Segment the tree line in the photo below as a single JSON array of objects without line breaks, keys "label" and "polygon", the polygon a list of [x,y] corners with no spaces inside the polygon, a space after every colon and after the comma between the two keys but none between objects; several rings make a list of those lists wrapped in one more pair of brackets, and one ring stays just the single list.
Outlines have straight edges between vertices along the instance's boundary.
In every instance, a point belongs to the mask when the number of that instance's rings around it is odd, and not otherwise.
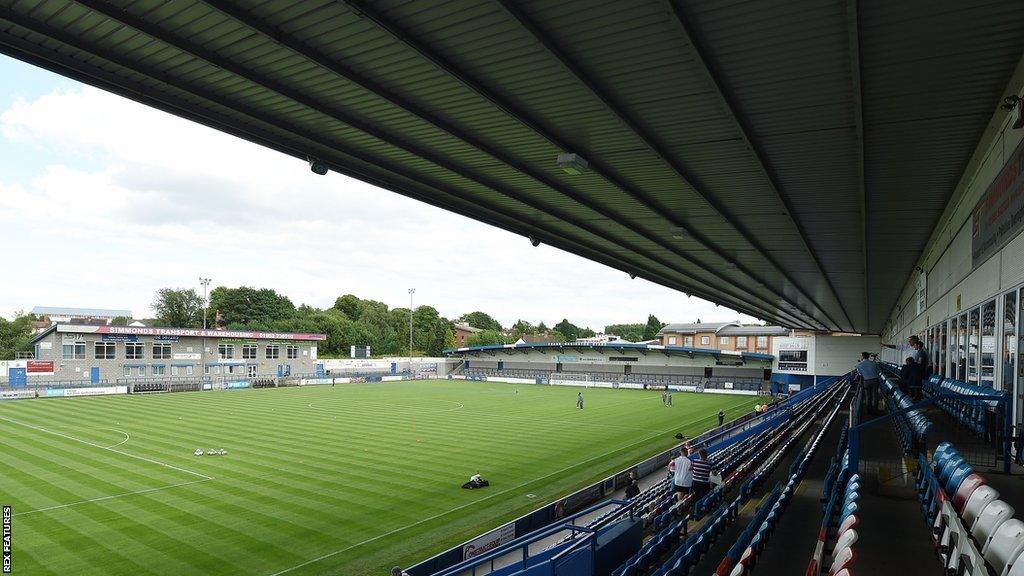
[{"label": "tree line", "polygon": [[[325,357],[348,357],[350,346],[370,346],[374,356],[409,355],[409,308],[390,308],[384,303],[347,294],[337,298],[332,307],[322,309],[307,305],[296,306],[288,297],[271,289],[247,287],[232,288],[221,286],[209,292],[206,326],[234,330],[319,333],[327,334],[327,340],[320,344],[318,352]],[[570,342],[596,335],[591,328],[577,325],[564,318],[549,328],[543,321],[536,324],[520,319],[506,329],[499,321],[483,311],[473,311],[453,319],[445,318],[432,306],[422,305],[414,309],[412,315],[413,332],[412,355],[438,356],[445,349],[455,347],[455,324],[465,324],[481,330],[467,338],[466,345],[473,346],[513,343],[524,336],[534,336],[550,342]],[[204,299],[195,289],[164,288],[157,291],[151,307],[156,316],[149,322],[159,327],[200,328],[204,326]],[[17,313],[13,321],[0,318],[0,358],[13,358],[17,352],[31,350],[33,315]],[[651,314],[646,323],[608,325],[603,331],[634,342],[653,338],[663,325]],[[126,326],[133,319],[116,317],[111,323]]]}]

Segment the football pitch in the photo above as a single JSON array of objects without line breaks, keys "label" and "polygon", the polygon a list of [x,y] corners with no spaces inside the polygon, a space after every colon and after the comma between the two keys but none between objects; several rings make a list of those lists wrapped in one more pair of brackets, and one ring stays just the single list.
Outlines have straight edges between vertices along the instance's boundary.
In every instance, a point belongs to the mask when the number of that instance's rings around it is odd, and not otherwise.
[{"label": "football pitch", "polygon": [[[717,424],[716,413],[724,408],[730,419],[750,410],[758,397],[675,393],[673,408],[663,407],[660,392],[454,381],[419,381],[276,389],[11,401],[0,404],[0,504],[12,506],[13,573],[28,575],[142,575],[241,574],[263,576],[329,574],[356,576],[386,574],[389,567],[415,563],[673,445],[676,431],[691,437]],[[471,491],[459,487],[476,471],[492,482],[489,488]],[[193,456],[195,448],[227,450],[222,456]],[[576,393],[583,390],[585,410],[575,408]]]}]

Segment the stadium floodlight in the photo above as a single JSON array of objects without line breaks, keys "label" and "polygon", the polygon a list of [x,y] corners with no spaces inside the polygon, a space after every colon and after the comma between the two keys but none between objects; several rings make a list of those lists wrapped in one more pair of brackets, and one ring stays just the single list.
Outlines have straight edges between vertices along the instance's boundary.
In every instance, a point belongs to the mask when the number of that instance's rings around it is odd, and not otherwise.
[{"label": "stadium floodlight", "polygon": [[540,242],[541,241],[534,236],[530,235],[529,240],[532,246],[535,247],[539,246]]},{"label": "stadium floodlight", "polygon": [[321,175],[326,175],[329,169],[327,164],[321,160],[317,158],[313,157],[309,157],[308,160],[311,171],[316,174]]},{"label": "stadium floodlight", "polygon": [[573,153],[560,153],[557,158],[558,165],[566,174],[577,175],[586,172],[589,168],[589,162],[577,154]]},{"label": "stadium floodlight", "polygon": [[207,323],[207,314],[208,308],[207,289],[211,282],[211,278],[200,277],[199,280],[204,289],[203,296],[203,326],[204,330],[208,328]]}]

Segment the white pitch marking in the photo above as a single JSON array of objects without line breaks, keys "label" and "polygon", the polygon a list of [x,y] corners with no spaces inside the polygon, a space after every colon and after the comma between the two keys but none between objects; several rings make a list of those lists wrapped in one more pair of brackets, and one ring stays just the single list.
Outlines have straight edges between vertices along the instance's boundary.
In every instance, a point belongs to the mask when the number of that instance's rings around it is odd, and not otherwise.
[{"label": "white pitch marking", "polygon": [[[541,477],[524,482],[518,485],[489,495],[473,501],[395,529],[335,551],[317,557],[283,570],[274,573],[268,576],[279,576],[343,553],[354,548],[367,544],[413,527],[426,523],[451,513],[521,488],[528,485],[548,478],[590,462],[604,458],[611,454],[649,441],[667,432],[680,427],[675,425],[673,428],[646,437],[632,444],[614,449],[605,453],[571,465]],[[694,424],[717,416],[713,415],[684,423],[682,425]],[[740,404],[736,404],[733,408],[746,403],[746,401]]]},{"label": "white pitch marking", "polygon": [[214,479],[212,477],[180,483],[118,494],[78,501],[71,503],[46,507],[13,514],[13,516],[21,516],[66,508],[83,504],[105,501],[128,496],[155,492],[188,485],[206,482]]},{"label": "white pitch marking", "polygon": [[115,428],[98,428],[101,429],[115,431],[124,435],[124,440],[115,444],[107,446],[103,448],[113,448],[122,445],[130,440],[130,435],[122,430]]},{"label": "white pitch marking", "polygon": [[125,456],[154,464],[208,480],[212,480],[213,477],[149,458],[129,453],[109,447],[104,446],[63,433],[55,431],[9,418],[0,416],[0,420],[5,421],[79,442],[97,448],[110,451]]}]

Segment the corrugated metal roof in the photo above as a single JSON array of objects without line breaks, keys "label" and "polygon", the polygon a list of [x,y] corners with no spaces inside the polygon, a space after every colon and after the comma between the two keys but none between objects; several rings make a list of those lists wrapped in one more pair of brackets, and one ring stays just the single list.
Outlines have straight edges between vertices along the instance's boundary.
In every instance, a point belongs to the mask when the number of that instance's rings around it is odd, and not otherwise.
[{"label": "corrugated metal roof", "polygon": [[[587,0],[308,1],[236,3],[225,0],[154,2],[46,0],[0,6],[0,51],[299,158],[317,157],[339,172],[788,327],[878,332],[989,120],[1024,48],[1024,4],[790,0],[694,0],[686,2]],[[591,163],[589,172],[568,176],[554,162],[558,152],[577,152]]]}]

